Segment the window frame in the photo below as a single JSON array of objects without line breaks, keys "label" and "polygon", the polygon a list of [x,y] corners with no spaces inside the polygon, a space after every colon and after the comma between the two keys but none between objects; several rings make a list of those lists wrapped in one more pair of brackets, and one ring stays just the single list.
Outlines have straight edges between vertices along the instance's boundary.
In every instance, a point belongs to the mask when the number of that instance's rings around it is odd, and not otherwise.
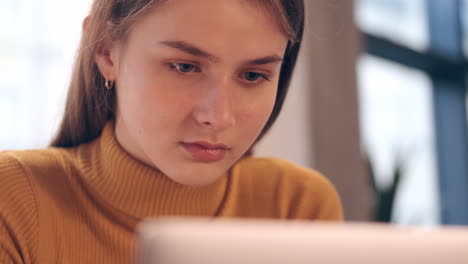
[{"label": "window frame", "polygon": [[429,37],[430,41],[428,50],[423,52],[413,50],[403,45],[387,40],[386,38],[367,33],[362,33],[364,38],[365,50],[370,55],[425,72],[430,78],[432,82],[433,100],[433,111],[434,121],[437,171],[439,187],[439,196],[441,224],[458,225],[468,225],[468,165],[467,113],[466,102],[468,63],[464,55],[463,48],[462,24],[460,10],[461,0],[426,0],[429,25]]}]

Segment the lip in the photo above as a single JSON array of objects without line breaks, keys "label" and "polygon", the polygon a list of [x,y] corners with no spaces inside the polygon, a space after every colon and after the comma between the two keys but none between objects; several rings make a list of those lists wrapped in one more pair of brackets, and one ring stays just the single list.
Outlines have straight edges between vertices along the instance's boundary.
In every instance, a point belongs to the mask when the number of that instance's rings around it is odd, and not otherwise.
[{"label": "lip", "polygon": [[222,144],[215,144],[203,141],[198,141],[196,142],[182,142],[181,145],[190,156],[194,159],[201,162],[213,162],[220,161],[224,157],[226,153],[229,149],[226,145]]}]

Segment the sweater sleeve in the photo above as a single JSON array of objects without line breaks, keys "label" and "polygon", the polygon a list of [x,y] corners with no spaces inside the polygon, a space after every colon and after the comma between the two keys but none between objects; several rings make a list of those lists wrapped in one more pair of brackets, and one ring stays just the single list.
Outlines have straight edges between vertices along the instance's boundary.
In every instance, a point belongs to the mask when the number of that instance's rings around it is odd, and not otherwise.
[{"label": "sweater sleeve", "polygon": [[5,264],[34,263],[38,240],[38,212],[35,198],[30,181],[18,161],[6,152],[0,152],[0,263]]},{"label": "sweater sleeve", "polygon": [[321,221],[344,221],[343,210],[341,200],[339,196],[337,191],[332,183],[326,178],[322,175],[322,184],[320,194],[321,192],[321,200],[318,205],[314,219]]},{"label": "sweater sleeve", "polygon": [[272,160],[283,179],[280,183],[283,189],[282,200],[287,201],[287,218],[301,220],[328,221],[343,221],[343,210],[341,201],[337,191],[332,182],[322,174],[312,169],[299,166],[283,160],[273,159]]},{"label": "sweater sleeve", "polygon": [[314,171],[309,173],[308,179],[304,181],[301,194],[300,204],[296,213],[296,218],[306,219],[320,221],[343,221],[343,210],[341,200],[333,184],[324,176],[317,172]]},{"label": "sweater sleeve", "polygon": [[[339,221],[343,221],[343,210],[340,198],[334,186],[330,180],[315,170],[297,165],[285,160],[274,158],[246,158],[238,167],[237,173],[240,175],[248,175],[248,179],[252,182],[251,199],[257,206],[253,206],[255,215],[285,219],[296,220]],[[243,186],[250,186],[244,183]],[[273,215],[268,212],[275,212]]]}]

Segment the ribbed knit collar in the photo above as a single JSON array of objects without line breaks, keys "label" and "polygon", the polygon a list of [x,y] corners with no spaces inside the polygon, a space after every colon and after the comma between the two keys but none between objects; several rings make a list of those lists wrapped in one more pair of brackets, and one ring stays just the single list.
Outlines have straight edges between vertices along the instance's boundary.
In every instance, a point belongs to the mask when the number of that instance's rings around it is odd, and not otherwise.
[{"label": "ribbed knit collar", "polygon": [[91,189],[106,203],[125,214],[140,219],[158,216],[214,216],[218,211],[227,190],[228,180],[227,176],[222,177],[216,182],[208,186],[200,187],[192,187],[179,184],[173,181],[157,170],[146,165],[133,157],[122,148],[115,137],[113,122],[109,122],[105,127],[100,137],[85,148],[79,154],[84,160],[88,160],[89,167],[85,173],[86,181]]}]

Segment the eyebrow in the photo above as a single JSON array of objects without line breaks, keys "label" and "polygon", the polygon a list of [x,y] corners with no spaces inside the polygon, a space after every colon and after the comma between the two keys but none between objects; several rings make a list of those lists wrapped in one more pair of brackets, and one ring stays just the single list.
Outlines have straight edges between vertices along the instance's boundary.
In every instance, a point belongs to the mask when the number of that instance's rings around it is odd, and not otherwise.
[{"label": "eyebrow", "polygon": [[[160,44],[173,48],[180,50],[184,52],[198,57],[205,58],[214,62],[218,62],[222,60],[213,55],[192,44],[188,43],[184,41],[161,41]],[[244,64],[253,65],[263,65],[283,61],[283,58],[277,55],[271,55],[251,60],[247,60]]]}]

